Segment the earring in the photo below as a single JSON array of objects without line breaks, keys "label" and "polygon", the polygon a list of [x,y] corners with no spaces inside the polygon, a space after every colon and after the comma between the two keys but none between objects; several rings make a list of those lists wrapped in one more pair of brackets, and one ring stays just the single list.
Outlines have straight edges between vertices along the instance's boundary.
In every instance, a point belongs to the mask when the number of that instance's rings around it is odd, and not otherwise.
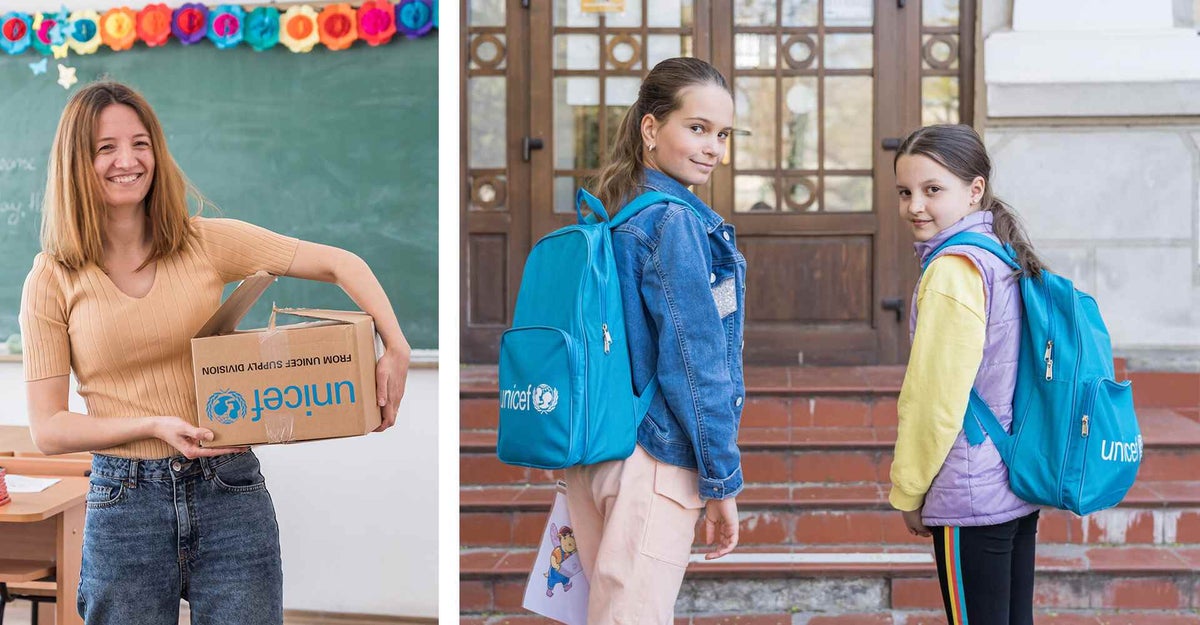
[{"label": "earring", "polygon": [[648,146],[648,151],[654,151],[656,146],[655,145],[654,143],[650,143]]}]

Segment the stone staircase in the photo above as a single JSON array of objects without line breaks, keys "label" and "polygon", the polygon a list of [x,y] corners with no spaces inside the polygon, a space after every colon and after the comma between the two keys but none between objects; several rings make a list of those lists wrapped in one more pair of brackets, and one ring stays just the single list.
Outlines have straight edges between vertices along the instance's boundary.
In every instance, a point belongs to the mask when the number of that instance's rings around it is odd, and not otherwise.
[{"label": "stone staircase", "polygon": [[[747,487],[738,500],[742,522],[741,544],[734,554],[712,562],[693,559],[676,607],[677,622],[701,625],[932,625],[945,623],[929,540],[911,537],[886,500],[902,367],[768,368],[747,368],[747,399],[739,438]],[[1200,625],[1200,374],[1117,372],[1133,380],[1146,449],[1137,484],[1121,506],[1082,519],[1063,511],[1044,510],[1039,530],[1036,599],[1039,625]],[[462,622],[477,625],[551,623],[521,610],[521,598],[558,475],[554,472],[506,466],[495,459],[496,387],[494,367],[467,367],[462,371],[460,462],[460,605]]]}]

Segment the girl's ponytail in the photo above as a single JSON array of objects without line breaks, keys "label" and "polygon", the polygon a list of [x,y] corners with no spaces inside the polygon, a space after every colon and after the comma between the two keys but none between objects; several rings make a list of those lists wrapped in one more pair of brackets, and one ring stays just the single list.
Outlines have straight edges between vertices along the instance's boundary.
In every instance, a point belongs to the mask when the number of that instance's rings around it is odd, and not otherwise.
[{"label": "girl's ponytail", "polygon": [[1012,246],[1018,255],[1017,259],[1022,268],[1022,273],[1029,276],[1038,277],[1045,268],[1044,264],[1036,254],[1021,221],[1014,211],[1006,203],[991,195],[990,186],[983,197],[982,204],[985,209],[993,214],[993,230],[999,240]]}]

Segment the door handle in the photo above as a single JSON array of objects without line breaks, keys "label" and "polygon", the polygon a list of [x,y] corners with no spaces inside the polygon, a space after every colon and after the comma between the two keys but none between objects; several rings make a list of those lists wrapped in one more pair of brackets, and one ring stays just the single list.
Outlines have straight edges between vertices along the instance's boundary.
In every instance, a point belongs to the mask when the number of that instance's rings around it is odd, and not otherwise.
[{"label": "door handle", "polygon": [[524,136],[522,144],[522,154],[524,162],[529,162],[531,159],[531,152],[534,150],[538,150],[543,149],[544,144],[542,139],[528,136]]},{"label": "door handle", "polygon": [[886,138],[881,141],[881,146],[884,150],[893,151],[898,150],[901,144],[902,140],[899,138]]},{"label": "door handle", "polygon": [[897,8],[900,9],[904,9],[906,5],[906,0],[897,0]]},{"label": "door handle", "polygon": [[900,323],[902,320],[902,314],[904,301],[900,298],[884,298],[881,302],[881,307],[885,310],[894,311],[896,323]]}]

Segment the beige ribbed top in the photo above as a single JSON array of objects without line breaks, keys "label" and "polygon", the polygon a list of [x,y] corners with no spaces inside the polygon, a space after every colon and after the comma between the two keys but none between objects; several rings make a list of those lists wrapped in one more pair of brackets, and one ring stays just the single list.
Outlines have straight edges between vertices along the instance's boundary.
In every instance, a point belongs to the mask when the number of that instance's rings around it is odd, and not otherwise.
[{"label": "beige ribbed top", "polygon": [[[44,253],[38,254],[24,285],[20,316],[23,343],[25,379],[31,381],[75,373],[89,415],[100,418],[134,418],[159,415],[177,415],[195,424],[196,412],[190,339],[219,307],[224,286],[261,270],[280,276],[288,271],[299,241],[241,221],[193,217],[199,243],[156,263],[155,281],[144,298],[128,297],[95,263],[75,272],[67,269]],[[155,459],[178,455],[178,451],[159,439],[147,439],[96,452],[128,458]]]}]

